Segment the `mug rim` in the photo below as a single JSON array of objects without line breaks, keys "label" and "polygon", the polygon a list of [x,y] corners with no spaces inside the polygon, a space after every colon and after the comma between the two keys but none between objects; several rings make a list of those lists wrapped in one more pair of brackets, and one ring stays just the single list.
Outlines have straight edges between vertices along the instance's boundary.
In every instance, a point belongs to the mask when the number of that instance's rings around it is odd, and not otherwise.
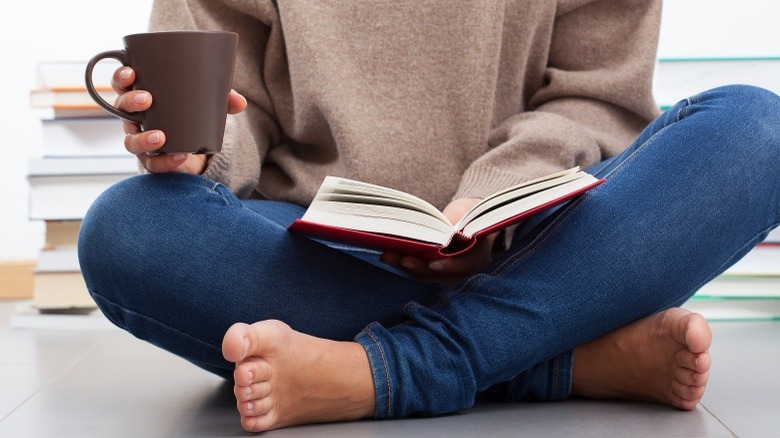
[{"label": "mug rim", "polygon": [[137,33],[129,34],[122,38],[127,38],[146,37],[158,35],[181,35],[185,34],[194,35],[204,35],[211,34],[231,36],[239,36],[236,32],[217,30],[167,30],[163,31],[157,31],[141,32]]}]

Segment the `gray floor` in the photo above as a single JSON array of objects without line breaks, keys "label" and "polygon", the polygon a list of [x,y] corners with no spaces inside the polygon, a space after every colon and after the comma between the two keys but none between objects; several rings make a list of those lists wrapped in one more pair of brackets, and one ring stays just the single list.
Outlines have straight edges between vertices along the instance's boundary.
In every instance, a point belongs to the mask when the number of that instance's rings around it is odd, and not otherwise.
[{"label": "gray floor", "polygon": [[[0,437],[243,437],[229,385],[177,358],[134,339],[120,331],[9,330],[8,321],[13,305],[0,302]],[[713,366],[708,390],[701,404],[692,412],[683,412],[653,404],[618,402],[570,401],[555,403],[481,404],[467,412],[438,418],[377,421],[299,427],[266,433],[269,437],[314,436],[355,436],[388,437],[404,436],[447,437],[468,436],[497,437],[542,436],[763,437],[780,436],[780,381],[775,374],[780,365],[780,323],[730,323],[714,323]]]}]

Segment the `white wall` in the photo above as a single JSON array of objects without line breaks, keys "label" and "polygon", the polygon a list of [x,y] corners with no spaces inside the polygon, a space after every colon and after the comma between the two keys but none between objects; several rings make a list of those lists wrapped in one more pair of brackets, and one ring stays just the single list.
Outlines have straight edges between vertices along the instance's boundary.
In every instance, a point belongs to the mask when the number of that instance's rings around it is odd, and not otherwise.
[{"label": "white wall", "polygon": [[[121,48],[122,35],[145,31],[152,0],[117,1],[113,0],[27,0],[22,2],[0,1],[0,183],[0,259],[33,259],[43,242],[43,223],[27,221],[27,183],[25,178],[28,158],[39,154],[40,146],[39,120],[28,104],[29,91],[34,85],[35,63],[40,60],[86,60],[100,51]],[[660,57],[780,56],[780,32],[776,23],[780,13],[780,0],[666,0],[659,52]]]},{"label": "white wall", "polygon": [[151,0],[118,1],[114,0],[84,0],[72,1],[50,0],[0,1],[0,183],[0,259],[33,259],[43,243],[43,223],[27,220],[27,190],[26,171],[28,158],[40,155],[40,117],[29,108],[29,90],[35,86],[35,65],[38,60],[87,60],[98,52],[122,48],[121,36],[146,30],[151,7]]},{"label": "white wall", "polygon": [[777,22],[780,17],[780,1],[776,0],[665,0],[663,8],[662,27],[658,55],[663,58],[712,57],[759,57],[780,56],[780,27]]}]

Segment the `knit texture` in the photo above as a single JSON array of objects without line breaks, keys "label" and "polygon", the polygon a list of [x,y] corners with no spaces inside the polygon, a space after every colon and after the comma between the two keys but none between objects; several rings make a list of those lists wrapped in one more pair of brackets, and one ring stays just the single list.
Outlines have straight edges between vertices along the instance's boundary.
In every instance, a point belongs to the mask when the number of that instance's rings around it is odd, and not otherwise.
[{"label": "knit texture", "polygon": [[220,181],[240,197],[266,198],[308,204],[326,175],[336,175],[384,185],[415,194],[442,208],[454,198],[485,196],[502,188],[554,171],[578,165],[586,168],[623,150],[658,113],[651,91],[660,19],[660,0],[478,0],[231,0],[213,1],[159,0],[153,8],[150,30],[193,29],[234,31],[240,35],[234,87],[250,101],[246,112],[229,118],[222,151],[210,159],[205,175]]}]

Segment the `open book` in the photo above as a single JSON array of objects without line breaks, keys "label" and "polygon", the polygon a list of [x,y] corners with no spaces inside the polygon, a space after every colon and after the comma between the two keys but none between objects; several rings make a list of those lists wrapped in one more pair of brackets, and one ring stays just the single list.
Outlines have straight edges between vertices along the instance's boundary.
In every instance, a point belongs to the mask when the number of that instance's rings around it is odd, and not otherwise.
[{"label": "open book", "polygon": [[533,214],[546,209],[585,192],[603,181],[575,167],[514,186],[494,194],[479,202],[457,224],[451,224],[444,214],[428,202],[407,193],[384,187],[347,179],[327,176],[304,216],[293,223],[288,229],[319,238],[374,249],[415,255],[427,259],[453,256],[469,249],[479,238],[521,221]]}]

